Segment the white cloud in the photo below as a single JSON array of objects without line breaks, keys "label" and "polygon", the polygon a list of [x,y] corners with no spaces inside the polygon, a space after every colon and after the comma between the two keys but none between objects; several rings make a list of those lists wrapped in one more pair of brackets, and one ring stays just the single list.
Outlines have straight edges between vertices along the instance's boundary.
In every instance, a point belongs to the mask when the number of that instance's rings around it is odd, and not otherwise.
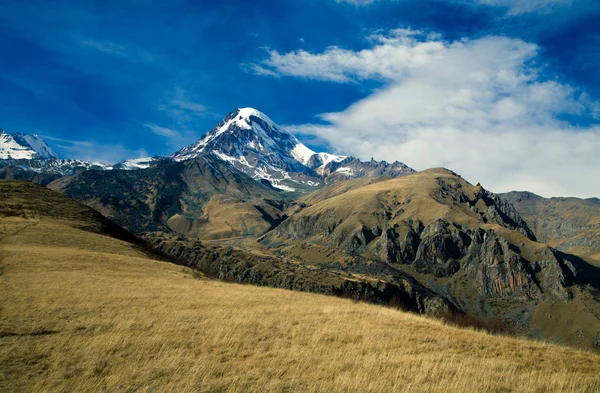
[{"label": "white cloud", "polygon": [[193,111],[191,112],[203,113],[207,111],[207,107],[201,104],[192,101],[179,99],[174,99],[176,100],[171,101],[171,105],[175,106],[175,107],[183,109]]},{"label": "white cloud", "polygon": [[538,47],[520,40],[501,37],[491,37],[468,41],[448,42],[418,34],[394,31],[391,35],[372,37],[374,47],[360,51],[328,49],[318,54],[293,52],[269,57],[263,64],[279,74],[340,82],[371,78],[387,81],[386,86],[341,112],[320,115],[325,125],[296,125],[293,130],[314,136],[325,141],[337,151],[361,157],[403,161],[416,169],[441,166],[455,170],[471,182],[479,182],[496,193],[522,188],[545,196],[574,195],[583,197],[600,196],[600,127],[576,127],[560,120],[558,115],[592,116],[598,105],[569,85],[543,78],[543,69],[536,65]]},{"label": "white cloud", "polygon": [[259,75],[271,75],[275,76],[284,75],[309,78],[339,82],[347,82],[354,79],[378,78],[387,79],[397,79],[406,73],[409,69],[421,66],[437,56],[438,58],[444,49],[443,43],[436,41],[419,42],[414,38],[423,34],[412,30],[404,29],[395,29],[388,36],[374,35],[367,38],[376,44],[373,48],[360,51],[354,51],[337,47],[329,47],[321,54],[313,54],[303,50],[298,50],[284,54],[271,49],[268,53],[269,57],[260,64],[251,65],[251,71]]},{"label": "white cloud", "polygon": [[174,137],[178,137],[179,135],[177,132],[171,129],[164,127],[159,126],[155,124],[144,124],[144,126],[148,128],[154,133],[158,135],[167,137],[171,138]]},{"label": "white cloud", "polygon": [[213,112],[206,106],[198,102],[185,90],[179,86],[175,85],[172,89],[167,92],[157,105],[158,109],[166,114],[171,118],[172,122],[176,124],[179,129],[184,129],[198,117],[219,117],[219,115]]},{"label": "white cloud", "polygon": [[132,61],[147,62],[155,61],[155,56],[142,48],[132,44],[125,45],[109,41],[102,41],[86,38],[82,39],[75,35],[74,40],[80,42],[84,47],[89,48],[107,55],[118,57]]}]

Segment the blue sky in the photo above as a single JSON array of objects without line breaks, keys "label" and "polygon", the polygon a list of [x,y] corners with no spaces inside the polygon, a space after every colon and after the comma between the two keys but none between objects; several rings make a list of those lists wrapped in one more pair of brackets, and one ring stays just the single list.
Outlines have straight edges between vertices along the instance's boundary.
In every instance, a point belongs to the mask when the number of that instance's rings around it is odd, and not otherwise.
[{"label": "blue sky", "polygon": [[166,1],[1,0],[0,11],[0,127],[10,132],[39,133],[63,156],[112,162],[148,155],[166,155],[194,141],[236,107],[254,106],[291,130],[312,148],[369,158],[400,160],[417,169],[444,165],[493,190],[528,189],[543,195],[600,196],[600,119],[600,1],[567,0],[466,0],[414,1],[410,0]]}]

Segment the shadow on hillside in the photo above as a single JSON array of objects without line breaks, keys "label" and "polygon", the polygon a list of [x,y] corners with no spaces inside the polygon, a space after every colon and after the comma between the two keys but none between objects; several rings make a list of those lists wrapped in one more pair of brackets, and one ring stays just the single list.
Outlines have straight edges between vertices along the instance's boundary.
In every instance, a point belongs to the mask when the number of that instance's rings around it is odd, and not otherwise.
[{"label": "shadow on hillside", "polygon": [[593,287],[598,290],[600,290],[600,268],[597,267],[590,264],[583,259],[575,255],[570,254],[559,251],[556,251],[558,257],[562,259],[571,263],[574,267],[576,271],[574,279],[575,283],[581,285],[589,285]]}]

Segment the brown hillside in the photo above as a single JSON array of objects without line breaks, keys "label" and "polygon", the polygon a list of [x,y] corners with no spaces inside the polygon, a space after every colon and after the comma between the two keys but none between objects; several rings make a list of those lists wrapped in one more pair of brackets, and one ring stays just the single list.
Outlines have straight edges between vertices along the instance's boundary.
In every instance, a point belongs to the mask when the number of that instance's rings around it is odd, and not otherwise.
[{"label": "brown hillside", "polygon": [[[97,392],[101,391],[260,392],[302,391],[327,392],[444,392],[453,391],[487,393],[507,392],[597,392],[600,388],[600,357],[596,354],[558,346],[485,334],[472,330],[455,328],[430,319],[393,310],[324,296],[196,279],[189,269],[151,259],[135,245],[106,235],[101,230],[103,220],[84,207],[38,187],[10,182],[0,182],[4,202],[16,198],[11,208],[0,212],[0,256],[4,269],[0,279],[0,392]],[[20,190],[8,199],[6,192],[10,189]]]},{"label": "brown hillside", "polygon": [[[262,239],[262,244],[268,246],[271,251],[322,268],[334,268],[394,282],[404,275],[409,275],[452,306],[480,320],[498,322],[522,334],[553,339],[574,345],[593,346],[600,331],[600,304],[597,291],[600,280],[599,270],[578,257],[565,254],[535,240],[535,235],[511,205],[479,186],[473,186],[454,173],[445,169],[432,169],[401,178],[374,182],[340,183],[302,198],[288,219]],[[575,319],[559,317],[556,310],[574,308],[579,310]],[[536,308],[547,301],[556,305],[550,313],[539,313]],[[552,317],[559,322],[547,326]]]}]

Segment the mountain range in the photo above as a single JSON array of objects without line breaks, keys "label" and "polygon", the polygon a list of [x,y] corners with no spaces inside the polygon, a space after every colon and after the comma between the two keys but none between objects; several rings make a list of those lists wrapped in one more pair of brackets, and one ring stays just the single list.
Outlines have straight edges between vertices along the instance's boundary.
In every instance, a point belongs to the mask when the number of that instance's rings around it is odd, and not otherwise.
[{"label": "mountain range", "polygon": [[150,243],[160,254],[218,278],[244,283],[323,293],[360,299],[445,318],[462,318],[472,325],[589,348],[600,347],[600,246],[598,242],[600,206],[597,199],[558,198],[546,199],[524,191],[497,195],[478,185],[473,185],[449,169],[436,168],[418,172],[399,162],[362,161],[357,158],[314,152],[260,111],[245,107],[232,112],[198,141],[166,157],[135,158],[112,166],[60,159],[40,140],[3,134],[0,177],[36,181],[90,207]]},{"label": "mountain range", "polygon": [[372,160],[366,162],[354,157],[341,156],[327,153],[317,153],[308,148],[289,132],[276,124],[266,115],[252,108],[242,108],[233,111],[197,142],[181,149],[168,157],[152,157],[127,160],[113,165],[77,160],[61,160],[38,135],[7,134],[2,132],[0,142],[0,178],[35,180],[40,178],[40,174],[46,175],[40,183],[47,184],[59,177],[68,176],[87,169],[106,170],[122,169],[127,170],[147,169],[161,162],[182,162],[210,156],[226,163],[237,170],[278,190],[297,194],[312,191],[331,182],[352,178],[384,176],[404,176],[415,171],[401,162],[390,163]]}]

